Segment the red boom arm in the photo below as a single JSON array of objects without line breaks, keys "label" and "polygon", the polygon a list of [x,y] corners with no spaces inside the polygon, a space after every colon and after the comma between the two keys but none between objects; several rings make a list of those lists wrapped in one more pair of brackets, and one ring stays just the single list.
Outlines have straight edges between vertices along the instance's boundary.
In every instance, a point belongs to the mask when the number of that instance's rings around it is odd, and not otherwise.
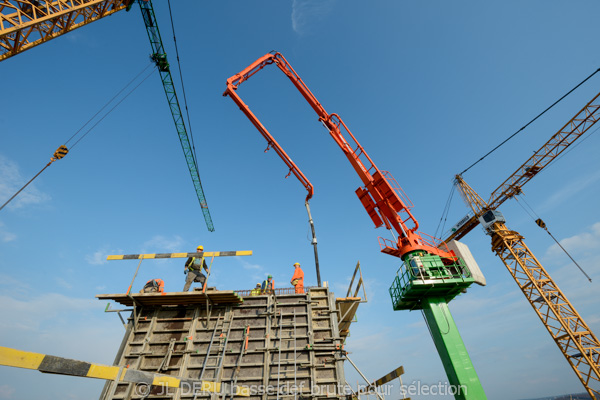
[{"label": "red boom arm", "polygon": [[[418,223],[410,211],[412,204],[389,172],[379,170],[340,117],[336,113],[329,115],[281,53],[269,53],[257,60],[245,69],[227,80],[227,88],[223,95],[229,95],[268,142],[309,192],[307,199],[313,195],[313,187],[309,181],[237,94],[238,86],[266,66],[274,63],[287,76],[317,114],[320,120],[346,156],[364,184],[355,192],[377,228],[385,224],[387,229],[394,229],[399,236],[397,242],[392,246],[384,245],[382,251],[395,256],[400,257],[412,251],[421,250],[444,257],[453,257],[452,253],[438,248],[434,238],[426,241],[418,231]],[[353,144],[349,143],[343,135],[341,128],[351,137]]]}]

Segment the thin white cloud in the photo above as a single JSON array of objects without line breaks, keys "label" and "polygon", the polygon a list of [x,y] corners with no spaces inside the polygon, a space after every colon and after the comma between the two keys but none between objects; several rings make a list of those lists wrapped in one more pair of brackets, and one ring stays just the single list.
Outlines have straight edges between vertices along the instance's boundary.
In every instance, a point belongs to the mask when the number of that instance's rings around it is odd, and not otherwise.
[{"label": "thin white cloud", "polygon": [[[27,181],[22,175],[18,165],[14,162],[5,157],[0,155],[0,202],[2,204],[15,194]],[[6,206],[10,209],[18,209],[30,204],[38,204],[50,200],[50,196],[40,191],[35,187],[35,183],[32,183]]]},{"label": "thin white cloud", "polygon": [[262,283],[262,281],[266,279],[266,275],[264,273],[264,268],[260,265],[251,263],[247,261],[242,257],[237,256],[233,258],[237,260],[244,270],[249,271],[249,276],[247,276],[248,282],[249,287],[246,289],[250,289],[254,288],[255,283]]},{"label": "thin white cloud", "polygon": [[89,264],[94,265],[101,265],[107,263],[106,257],[110,254],[105,250],[102,249],[97,251],[90,255],[85,255],[85,259]]},{"label": "thin white cloud", "polygon": [[600,171],[596,171],[594,172],[583,176],[572,181],[547,198],[547,200],[543,202],[539,208],[540,213],[544,213],[559,206],[575,196],[600,180]]},{"label": "thin white cloud", "polygon": [[302,35],[308,32],[312,23],[318,22],[320,21],[333,10],[335,0],[293,0],[292,7],[291,21],[293,30],[298,34]]},{"label": "thin white cloud", "polygon": [[235,259],[241,264],[244,269],[248,270],[263,271],[263,267],[257,264],[250,263],[244,260],[242,257],[236,256]]},{"label": "thin white cloud", "polygon": [[1,385],[0,388],[0,399],[9,399],[13,398],[12,396],[15,392],[15,388],[12,387],[8,385]]},{"label": "thin white cloud", "polygon": [[0,274],[0,291],[5,294],[10,293],[11,296],[20,295],[24,295],[31,292],[32,289],[30,285],[15,279],[8,275]]},{"label": "thin white cloud", "polygon": [[101,304],[93,299],[82,299],[69,297],[56,293],[48,293],[39,295],[26,297],[20,300],[20,296],[6,295],[0,295],[0,304],[3,304],[1,315],[4,322],[0,327],[0,337],[7,335],[14,335],[21,331],[43,333],[43,327],[45,322],[54,320],[58,315],[68,313],[82,313],[90,311],[96,311],[102,308]]},{"label": "thin white cloud", "polygon": [[9,242],[14,240],[18,237],[14,233],[10,232],[5,229],[5,224],[0,221],[0,241],[5,242]]},{"label": "thin white cloud", "polygon": [[57,285],[66,289],[72,289],[73,286],[67,282],[67,281],[62,278],[55,278]]},{"label": "thin white cloud", "polygon": [[184,247],[186,243],[180,236],[176,235],[173,237],[166,237],[161,235],[157,235],[142,244],[143,252],[154,253],[182,252],[187,250]]},{"label": "thin white cloud", "polygon": [[[560,244],[570,253],[576,253],[581,255],[596,254],[600,246],[600,221],[590,226],[589,230],[565,239],[559,240]],[[563,252],[556,243],[548,248],[545,257],[552,258],[559,256],[562,256]]]}]

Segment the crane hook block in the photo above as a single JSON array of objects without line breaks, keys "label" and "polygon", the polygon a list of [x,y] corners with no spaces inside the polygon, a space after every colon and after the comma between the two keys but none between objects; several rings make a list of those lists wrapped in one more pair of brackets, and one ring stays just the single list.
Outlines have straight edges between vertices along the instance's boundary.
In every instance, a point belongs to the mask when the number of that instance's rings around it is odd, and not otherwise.
[{"label": "crane hook block", "polygon": [[167,60],[167,55],[165,54],[155,53],[150,56],[151,60],[155,63],[158,68],[160,72],[169,72],[170,65],[169,64]]},{"label": "crane hook block", "polygon": [[62,145],[54,152],[53,157],[53,161],[61,159],[67,155],[68,151],[67,147],[64,145]]},{"label": "crane hook block", "polygon": [[543,229],[546,229],[546,225],[542,219],[540,218],[538,218],[535,222],[537,225]]}]

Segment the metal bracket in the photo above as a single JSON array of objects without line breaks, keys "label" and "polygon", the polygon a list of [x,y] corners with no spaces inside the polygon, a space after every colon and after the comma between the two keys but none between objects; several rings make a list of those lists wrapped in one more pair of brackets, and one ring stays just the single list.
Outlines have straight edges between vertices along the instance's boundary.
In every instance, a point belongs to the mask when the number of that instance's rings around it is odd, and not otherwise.
[{"label": "metal bracket", "polygon": [[116,312],[120,319],[125,329],[127,326],[127,324],[123,318],[120,313],[123,312],[128,311],[130,312],[134,310],[134,309],[110,309],[111,303],[108,303],[106,307],[104,312]]}]

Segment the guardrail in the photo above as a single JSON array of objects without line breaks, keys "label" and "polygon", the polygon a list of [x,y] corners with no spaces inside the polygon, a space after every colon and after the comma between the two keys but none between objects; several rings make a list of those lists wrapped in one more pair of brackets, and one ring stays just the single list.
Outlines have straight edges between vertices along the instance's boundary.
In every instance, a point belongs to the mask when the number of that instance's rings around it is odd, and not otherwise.
[{"label": "guardrail", "polygon": [[[277,296],[279,295],[283,295],[296,294],[295,287],[289,288],[278,288],[271,290],[267,291],[264,293],[257,294],[253,294],[254,289],[244,290],[235,290],[235,293],[242,297],[261,295],[273,294]],[[308,292],[311,288],[317,288],[314,286],[312,287],[304,287],[304,293]]]}]

